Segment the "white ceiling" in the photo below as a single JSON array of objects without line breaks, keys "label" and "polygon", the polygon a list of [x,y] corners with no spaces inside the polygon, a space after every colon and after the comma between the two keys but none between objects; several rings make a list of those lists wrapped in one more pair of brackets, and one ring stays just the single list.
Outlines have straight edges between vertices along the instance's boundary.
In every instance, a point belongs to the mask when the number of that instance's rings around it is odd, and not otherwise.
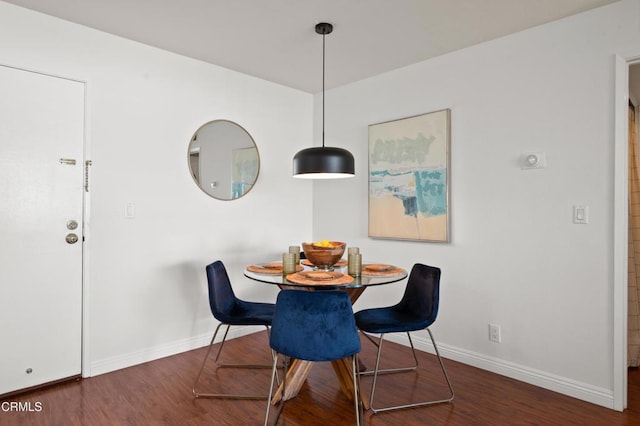
[{"label": "white ceiling", "polygon": [[322,37],[314,32],[315,24],[323,21],[333,23],[335,31],[326,37],[326,88],[335,87],[422,61],[426,59],[617,1],[611,0],[294,0],[3,0],[11,3],[117,35],[311,93],[320,92],[322,82]]}]

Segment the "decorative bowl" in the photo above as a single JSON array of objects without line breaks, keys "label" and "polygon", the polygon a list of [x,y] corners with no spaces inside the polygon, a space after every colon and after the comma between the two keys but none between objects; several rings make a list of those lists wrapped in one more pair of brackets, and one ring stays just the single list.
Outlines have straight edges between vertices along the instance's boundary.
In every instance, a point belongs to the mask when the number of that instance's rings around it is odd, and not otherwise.
[{"label": "decorative bowl", "polygon": [[306,257],[317,269],[330,270],[342,257],[345,251],[346,243],[342,242],[330,241],[332,246],[328,247],[318,245],[315,243],[307,243],[303,242],[302,245],[303,250]]}]

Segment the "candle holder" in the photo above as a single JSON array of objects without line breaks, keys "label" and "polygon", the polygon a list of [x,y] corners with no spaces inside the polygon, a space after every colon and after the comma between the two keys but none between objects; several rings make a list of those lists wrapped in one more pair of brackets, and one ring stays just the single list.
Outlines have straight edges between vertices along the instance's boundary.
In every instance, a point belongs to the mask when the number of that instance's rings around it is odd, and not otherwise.
[{"label": "candle holder", "polygon": [[296,265],[300,263],[300,247],[297,245],[293,246],[289,246],[289,253],[295,254],[295,261]]},{"label": "candle holder", "polygon": [[360,276],[362,268],[362,255],[359,253],[348,253],[348,274],[352,276]]},{"label": "candle holder", "polygon": [[296,261],[295,263],[296,258],[295,253],[291,253],[287,252],[288,253],[283,253],[282,257],[282,261],[283,269],[282,267],[283,275],[291,274],[296,272]]}]

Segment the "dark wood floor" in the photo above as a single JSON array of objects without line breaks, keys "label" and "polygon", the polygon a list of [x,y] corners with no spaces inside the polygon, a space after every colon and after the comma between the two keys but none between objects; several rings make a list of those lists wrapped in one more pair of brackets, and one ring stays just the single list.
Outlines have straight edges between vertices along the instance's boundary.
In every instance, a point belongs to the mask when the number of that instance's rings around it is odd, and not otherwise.
[{"label": "dark wood floor", "polygon": [[[62,384],[2,400],[0,425],[201,425],[257,425],[263,423],[266,401],[251,401],[196,399],[192,396],[191,387],[205,352],[200,349],[80,381]],[[604,408],[452,361],[444,360],[456,392],[454,403],[373,415],[367,411],[364,418],[364,425],[424,425],[429,424],[468,425],[640,425],[640,370],[630,370],[629,391],[629,409],[622,413]],[[308,380],[297,397],[288,402],[278,424],[285,426],[304,425],[345,425],[354,423],[353,404],[341,393],[330,363],[315,365]],[[447,394],[438,375],[439,369],[434,356],[421,352],[419,373],[403,373],[384,376],[380,382],[380,403],[390,402],[400,395],[419,397],[427,387],[426,398]],[[216,371],[207,368],[204,386],[215,386],[225,383],[229,391],[251,388],[258,391],[268,389],[270,370],[242,371],[226,369]],[[225,346],[225,358],[270,362],[266,331],[230,341]],[[386,354],[398,361],[409,360],[405,347],[388,342]],[[375,355],[373,345],[363,340],[362,361],[372,366]],[[19,402],[32,408],[31,412],[8,411],[6,402]],[[363,378],[363,388],[368,395],[371,378]]]}]

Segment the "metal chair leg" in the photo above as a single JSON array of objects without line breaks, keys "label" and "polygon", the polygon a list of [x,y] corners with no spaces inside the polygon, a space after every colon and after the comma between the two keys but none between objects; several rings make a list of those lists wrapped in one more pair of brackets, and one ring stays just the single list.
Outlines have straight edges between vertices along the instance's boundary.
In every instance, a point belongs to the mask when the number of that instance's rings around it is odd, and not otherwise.
[{"label": "metal chair leg", "polygon": [[[230,324],[225,324],[227,327],[216,356],[215,361],[216,365],[220,368],[252,368],[250,369],[257,368],[271,368],[271,364],[221,364],[218,360],[223,349],[224,343],[226,342],[226,338],[230,328]],[[270,331],[268,326],[265,326],[267,334],[268,339]],[[218,327],[219,328],[223,324],[219,324]],[[217,334],[217,328],[216,331]]]},{"label": "metal chair leg", "polygon": [[[267,398],[267,395],[243,395],[235,394],[213,393],[201,393],[197,391],[197,386],[201,377],[216,337],[221,326],[226,325],[226,329],[223,338],[216,354],[215,361],[217,368],[240,368],[245,369],[266,368],[270,368],[272,365],[264,364],[220,364],[218,360],[222,351],[228,332],[230,328],[230,324],[226,324],[220,323],[216,328],[198,374],[194,383],[192,390],[193,395],[197,398],[201,397],[208,398],[248,399],[263,399]],[[269,327],[265,326],[267,329],[268,334],[269,332]]]},{"label": "metal chair leg", "polygon": [[352,359],[352,371],[354,391],[354,401],[356,413],[356,425],[359,426],[361,425],[361,408],[360,385],[358,367],[357,356],[353,354]]},{"label": "metal chair leg", "polygon": [[[418,361],[414,346],[411,337],[409,333],[407,332],[414,360],[414,366],[393,368],[378,370],[378,374],[383,374],[417,370],[416,369],[418,366]],[[382,343],[382,339],[384,335],[384,332],[380,337],[378,343],[369,335],[365,333],[362,333],[365,337],[375,345],[379,349]],[[376,370],[369,370],[358,373],[361,375],[373,375]]]},{"label": "metal chair leg", "polygon": [[436,344],[430,329],[426,328],[428,332],[436,353],[439,362],[450,392],[450,397],[439,401],[432,401],[433,404],[441,402],[450,402],[454,399],[455,393],[444,365],[443,361]]},{"label": "metal chair leg", "polygon": [[[427,327],[428,332],[436,353],[437,358],[448,386],[450,392],[450,396],[444,399],[434,400],[408,404],[376,408],[374,406],[374,397],[377,378],[379,372],[386,371],[384,370],[379,370],[379,364],[381,355],[382,345],[384,333],[380,335],[380,340],[378,344],[378,349],[375,368],[370,400],[370,407],[373,413],[409,408],[431,405],[442,403],[451,402],[454,398],[454,391],[438,349],[432,334],[430,330]],[[417,368],[417,358],[413,344],[409,332],[408,334]],[[390,372],[405,371],[412,368],[404,369],[389,369],[385,372]]]},{"label": "metal chair leg", "polygon": [[[269,393],[267,400],[267,406],[266,410],[264,426],[268,425],[269,414],[272,401],[273,392],[274,384],[274,377],[278,378],[277,377],[277,369],[278,353],[272,350],[274,362],[273,362],[271,383]],[[286,390],[286,379],[290,358],[285,356],[283,365],[284,369],[284,374],[282,386],[282,395],[284,395]],[[283,397],[280,401],[278,409],[273,424],[275,426],[279,419],[281,413],[284,407],[285,401]]]}]

